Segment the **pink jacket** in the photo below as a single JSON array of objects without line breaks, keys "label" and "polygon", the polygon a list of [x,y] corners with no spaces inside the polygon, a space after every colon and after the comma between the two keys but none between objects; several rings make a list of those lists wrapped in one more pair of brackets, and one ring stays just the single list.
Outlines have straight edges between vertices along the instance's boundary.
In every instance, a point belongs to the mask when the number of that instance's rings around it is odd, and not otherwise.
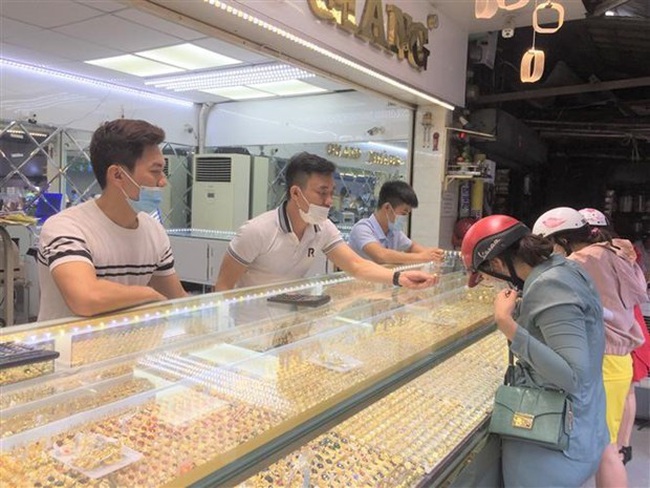
[{"label": "pink jacket", "polygon": [[605,321],[605,330],[606,340],[605,353],[613,355],[626,355],[645,341],[642,331],[634,316],[634,305],[647,301],[646,285],[643,274],[638,266],[617,253],[617,249],[613,248],[607,243],[599,243],[590,245],[578,251],[572,253],[569,258],[581,264],[593,280],[596,288],[600,295],[603,306],[612,312],[612,318]]}]

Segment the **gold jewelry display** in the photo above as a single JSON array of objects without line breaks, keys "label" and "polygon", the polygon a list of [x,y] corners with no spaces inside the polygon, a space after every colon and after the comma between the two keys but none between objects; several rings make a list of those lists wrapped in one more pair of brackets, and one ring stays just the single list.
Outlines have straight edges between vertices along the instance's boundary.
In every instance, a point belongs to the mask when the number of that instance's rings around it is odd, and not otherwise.
[{"label": "gold jewelry display", "polygon": [[[93,365],[21,388],[15,388],[0,397],[0,435],[11,447],[0,454],[0,481],[4,486],[63,487],[149,487],[172,483],[175,478],[219,456],[399,363],[473,328],[491,318],[493,293],[490,289],[462,290],[464,276],[451,276],[431,291],[391,290],[360,282],[339,283],[330,287],[342,297],[329,308],[250,323],[221,334],[204,334],[170,348],[150,349],[165,341],[163,321],[80,335],[73,341],[74,364],[91,364],[101,359],[106,366],[93,370]],[[486,416],[504,364],[503,342],[496,333],[476,343],[371,406],[244,483],[244,486],[302,486],[306,479],[315,486],[412,486],[439,462]],[[244,363],[221,364],[199,353],[224,343],[243,348],[253,344],[251,363],[255,357],[276,358],[274,370],[246,369]],[[133,450],[143,457],[95,480],[81,472],[117,463],[123,449]],[[202,326],[194,315],[188,317],[188,328],[210,330],[213,316],[205,312]],[[73,452],[80,451],[71,466],[58,461],[50,452]],[[70,424],[63,432],[49,429],[72,417],[91,419]],[[115,439],[106,443],[82,445],[80,439]],[[149,350],[120,363],[116,357]],[[43,437],[34,440],[33,433],[41,432]]]}]

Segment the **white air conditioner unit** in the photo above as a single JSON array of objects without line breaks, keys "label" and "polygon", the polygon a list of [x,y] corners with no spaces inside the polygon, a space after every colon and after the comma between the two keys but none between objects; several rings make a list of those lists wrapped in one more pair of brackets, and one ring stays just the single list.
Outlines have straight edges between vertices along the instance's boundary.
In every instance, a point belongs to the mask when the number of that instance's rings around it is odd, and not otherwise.
[{"label": "white air conditioner unit", "polygon": [[273,179],[272,170],[272,166],[268,157],[262,156],[252,156],[252,175],[251,192],[250,213],[249,218],[255,217],[268,210],[269,192],[269,186]]},{"label": "white air conditioner unit", "polygon": [[188,202],[186,202],[186,195],[188,187],[188,160],[187,156],[166,155],[164,158],[165,162],[164,173],[167,179],[167,184],[163,189],[163,199],[160,206],[160,212],[163,225],[167,228],[186,228],[190,224],[187,220],[188,214]]},{"label": "white air conditioner unit", "polygon": [[198,154],[194,156],[193,167],[192,208],[192,228],[228,231],[235,231],[249,218],[250,194],[251,159],[249,155],[237,154]]}]

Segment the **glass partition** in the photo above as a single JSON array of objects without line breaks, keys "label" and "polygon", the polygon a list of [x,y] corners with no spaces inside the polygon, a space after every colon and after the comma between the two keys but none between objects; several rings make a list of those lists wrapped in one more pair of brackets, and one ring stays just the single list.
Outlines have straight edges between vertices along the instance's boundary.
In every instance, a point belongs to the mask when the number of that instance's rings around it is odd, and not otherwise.
[{"label": "glass partition", "polygon": [[[398,140],[394,141],[369,142],[257,145],[238,147],[207,147],[205,153],[242,153],[250,155],[255,166],[261,159],[268,164],[268,177],[264,179],[253,178],[251,192],[255,194],[262,192],[266,193],[266,205],[250,209],[251,218],[263,212],[277,207],[285,198],[286,190],[285,171],[290,157],[297,153],[305,151],[327,158],[336,164],[334,200],[329,217],[343,232],[347,231],[359,220],[370,216],[375,210],[381,186],[386,181],[399,179],[408,181],[410,172],[410,156],[407,140]],[[266,185],[265,189],[256,187],[256,185]]]}]

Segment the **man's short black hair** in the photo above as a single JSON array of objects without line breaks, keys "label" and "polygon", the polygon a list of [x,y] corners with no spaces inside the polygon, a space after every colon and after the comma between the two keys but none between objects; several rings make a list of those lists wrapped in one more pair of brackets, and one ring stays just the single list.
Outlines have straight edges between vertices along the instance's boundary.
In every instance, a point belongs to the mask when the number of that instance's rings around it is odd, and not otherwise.
[{"label": "man's short black hair", "polygon": [[164,141],[165,133],[161,128],[142,120],[122,119],[118,119],[102,124],[93,134],[90,145],[90,154],[93,171],[100,186],[103,190],[106,185],[106,174],[109,167],[114,164],[120,164],[133,171],[137,160],[141,157],[146,147],[157,145]]},{"label": "man's short black hair", "polygon": [[404,204],[408,205],[412,208],[418,208],[418,199],[416,194],[412,187],[406,182],[399,180],[392,180],[383,184],[380,190],[377,208],[381,208],[385,203],[389,203],[394,208],[400,205]]},{"label": "man's short black hair", "polygon": [[304,189],[307,181],[311,175],[315,173],[325,175],[332,175],[336,170],[335,164],[328,160],[317,155],[305,152],[301,152],[291,157],[287,166],[285,175],[287,188],[287,198],[290,197],[289,192],[292,186],[296,185]]}]

